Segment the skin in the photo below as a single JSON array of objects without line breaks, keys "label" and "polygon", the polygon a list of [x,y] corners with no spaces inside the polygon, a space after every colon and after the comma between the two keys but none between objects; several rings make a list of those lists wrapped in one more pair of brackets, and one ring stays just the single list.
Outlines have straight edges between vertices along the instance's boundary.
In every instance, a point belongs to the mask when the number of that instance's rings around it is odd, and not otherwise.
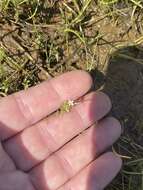
[{"label": "skin", "polygon": [[[111,108],[111,102],[107,95],[101,92],[91,92],[87,94],[92,85],[92,81],[89,74],[83,71],[73,71],[64,74],[49,81],[44,82],[37,86],[24,91],[19,92],[4,98],[0,99],[0,138],[1,142],[0,147],[0,189],[3,190],[85,190],[103,190],[119,172],[122,162],[120,158],[116,156],[111,152],[106,151],[119,137],[121,133],[121,127],[119,122],[113,117],[105,117]],[[82,97],[80,101],[67,113],[59,114],[56,110],[67,100],[75,100]]]}]

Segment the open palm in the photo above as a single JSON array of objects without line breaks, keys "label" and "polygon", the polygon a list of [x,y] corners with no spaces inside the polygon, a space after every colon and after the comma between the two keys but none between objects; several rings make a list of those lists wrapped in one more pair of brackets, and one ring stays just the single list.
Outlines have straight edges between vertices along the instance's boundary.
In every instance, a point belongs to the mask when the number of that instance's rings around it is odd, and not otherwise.
[{"label": "open palm", "polygon": [[[89,91],[92,83],[90,76],[85,71],[74,71],[62,75],[31,88],[26,91],[22,91],[1,99],[0,102],[0,138],[1,142],[0,151],[0,190],[102,190],[116,175],[120,169],[121,165],[121,160],[110,152],[105,153],[107,148],[111,146],[118,138],[121,132],[121,128],[119,122],[114,118],[105,116],[111,108],[111,104],[109,98],[103,92],[93,92],[83,95]],[[75,100],[81,97],[83,98],[69,111],[62,114],[55,112],[66,100]]]}]

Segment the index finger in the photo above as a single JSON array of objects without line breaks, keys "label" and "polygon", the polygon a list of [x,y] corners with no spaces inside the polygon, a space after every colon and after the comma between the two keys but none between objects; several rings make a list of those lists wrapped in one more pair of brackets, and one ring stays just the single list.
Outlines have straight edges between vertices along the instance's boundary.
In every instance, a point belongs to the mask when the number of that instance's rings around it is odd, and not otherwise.
[{"label": "index finger", "polygon": [[22,91],[1,99],[0,102],[0,140],[4,140],[12,136],[40,120],[58,109],[62,103],[66,100],[74,100],[80,97],[86,93],[90,89],[92,82],[90,75],[84,71],[72,71],[62,75],[40,84],[25,91]]}]

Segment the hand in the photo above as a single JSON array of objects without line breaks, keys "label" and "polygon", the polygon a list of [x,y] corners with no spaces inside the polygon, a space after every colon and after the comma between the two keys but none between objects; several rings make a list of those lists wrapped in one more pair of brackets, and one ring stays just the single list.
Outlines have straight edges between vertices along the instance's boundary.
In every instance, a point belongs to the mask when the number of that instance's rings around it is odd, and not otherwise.
[{"label": "hand", "polygon": [[[109,117],[102,119],[111,109],[111,103],[107,95],[101,92],[94,92],[87,94],[83,97],[88,91],[93,83],[90,77],[85,71],[74,71],[62,75],[58,77],[31,88],[26,91],[22,91],[1,99],[0,102],[0,138],[1,142],[0,151],[0,190],[86,190],[102,190],[116,175],[120,169],[121,165],[121,160],[110,152],[105,153],[106,149],[112,145],[118,138],[121,132],[121,127],[119,123],[115,118]],[[83,96],[69,112],[62,113],[55,112],[65,100],[75,100]]]}]

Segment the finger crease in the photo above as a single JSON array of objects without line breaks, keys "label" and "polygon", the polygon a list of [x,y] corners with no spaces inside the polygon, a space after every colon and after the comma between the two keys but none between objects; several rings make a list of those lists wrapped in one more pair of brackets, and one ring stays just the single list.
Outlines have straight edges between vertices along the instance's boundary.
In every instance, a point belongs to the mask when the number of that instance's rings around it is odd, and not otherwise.
[{"label": "finger crease", "polygon": [[[67,181],[70,179],[72,179],[70,178],[74,176],[74,171],[72,166],[68,160],[64,155],[60,155],[60,153],[58,152],[56,152],[55,155],[58,159],[60,164],[61,164],[62,167],[64,171],[67,176]],[[65,181],[64,183],[66,183]],[[62,183],[61,185],[63,185]]]},{"label": "finger crease", "polygon": [[53,134],[50,134],[49,130],[48,132],[47,126],[42,124],[38,124],[38,129],[42,139],[46,145],[47,146],[48,144],[48,149],[51,155],[57,148],[58,146],[58,143],[57,143],[52,135]]},{"label": "finger crease", "polygon": [[73,109],[76,113],[77,117],[78,116],[81,123],[82,124],[78,126],[83,126],[82,131],[84,127],[85,130],[87,127],[85,124],[85,123],[82,116],[81,115],[76,107],[73,108]]},{"label": "finger crease", "polygon": [[23,118],[27,125],[29,125],[33,122],[31,122],[33,119],[33,115],[31,110],[29,106],[26,104],[25,103],[21,97],[21,95],[19,94],[13,94],[12,96],[16,103],[21,115],[22,115]]},{"label": "finger crease", "polygon": [[52,81],[53,80],[49,81],[49,84],[53,90],[59,98],[60,102],[63,102],[64,101],[64,97],[62,95],[55,87],[52,82]]}]

